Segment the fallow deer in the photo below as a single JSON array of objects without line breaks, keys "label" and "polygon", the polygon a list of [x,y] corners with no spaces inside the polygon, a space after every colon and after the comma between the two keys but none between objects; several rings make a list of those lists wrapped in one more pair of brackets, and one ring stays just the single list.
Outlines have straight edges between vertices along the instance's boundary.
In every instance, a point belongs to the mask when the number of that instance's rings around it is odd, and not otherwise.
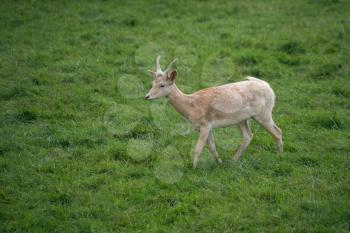
[{"label": "fallow deer", "polygon": [[160,56],[158,56],[156,62],[156,71],[148,71],[154,77],[151,90],[146,94],[145,99],[149,100],[159,98],[165,96],[173,107],[188,120],[200,133],[199,138],[195,147],[193,162],[193,168],[196,168],[203,146],[207,144],[212,155],[220,163],[222,163],[216,150],[212,129],[238,124],[243,137],[243,142],[235,153],[234,159],[239,159],[242,154],[250,143],[252,139],[253,135],[248,125],[247,121],[252,118],[254,119],[274,137],[279,152],[283,152],[282,132],[275,123],[272,118],[272,112],[275,100],[275,95],[269,84],[263,80],[252,77],[246,77],[247,80],[203,89],[189,95],[185,94],[176,86],[175,81],[177,74],[176,70],[172,69],[172,65],[176,62],[176,59],[170,63],[166,70],[162,71],[160,65]]}]

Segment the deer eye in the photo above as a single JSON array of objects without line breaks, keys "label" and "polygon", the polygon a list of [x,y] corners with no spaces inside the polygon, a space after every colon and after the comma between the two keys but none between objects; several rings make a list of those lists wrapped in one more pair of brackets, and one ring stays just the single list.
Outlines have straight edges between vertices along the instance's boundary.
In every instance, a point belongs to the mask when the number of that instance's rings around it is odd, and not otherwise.
[{"label": "deer eye", "polygon": [[164,85],[160,85],[160,88],[166,87]]}]

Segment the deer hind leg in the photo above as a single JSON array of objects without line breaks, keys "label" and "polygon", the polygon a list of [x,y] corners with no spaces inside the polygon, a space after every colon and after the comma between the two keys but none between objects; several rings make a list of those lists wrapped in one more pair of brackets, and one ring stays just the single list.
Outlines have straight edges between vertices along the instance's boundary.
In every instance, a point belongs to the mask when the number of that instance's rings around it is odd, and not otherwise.
[{"label": "deer hind leg", "polygon": [[248,125],[247,120],[243,121],[242,121],[239,125],[243,138],[243,142],[240,146],[238,150],[236,152],[234,158],[236,160],[238,160],[243,152],[244,152],[250,143],[253,137],[253,135]]},{"label": "deer hind leg", "polygon": [[222,163],[222,161],[219,157],[218,153],[217,153],[215,144],[213,135],[212,130],[210,130],[207,140],[207,144],[211,153],[216,161],[220,163]]},{"label": "deer hind leg", "polygon": [[265,115],[259,115],[254,117],[255,120],[271,134],[275,140],[277,147],[278,152],[281,153],[283,152],[283,148],[282,133],[281,129],[275,124],[272,118],[272,116],[271,114],[267,114]]}]

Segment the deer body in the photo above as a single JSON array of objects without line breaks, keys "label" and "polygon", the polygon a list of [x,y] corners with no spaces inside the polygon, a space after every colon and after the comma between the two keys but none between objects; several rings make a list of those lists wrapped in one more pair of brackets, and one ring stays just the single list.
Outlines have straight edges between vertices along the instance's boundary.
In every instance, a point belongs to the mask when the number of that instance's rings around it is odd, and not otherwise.
[{"label": "deer body", "polygon": [[166,96],[175,109],[191,122],[194,127],[200,130],[200,135],[196,145],[194,154],[193,167],[196,168],[200,154],[205,144],[207,144],[211,153],[218,162],[222,163],[217,153],[212,132],[212,129],[216,128],[225,127],[238,124],[244,140],[234,157],[238,160],[242,153],[247,147],[252,139],[252,134],[246,121],[253,118],[269,132],[274,137],[279,151],[283,151],[282,135],[281,131],[274,122],[272,118],[272,110],[274,106],[275,96],[273,91],[267,82],[251,77],[247,77],[248,80],[204,89],[189,95],[183,94],[177,87],[175,83],[176,71],[170,72],[171,64],[165,72],[160,70],[159,61],[159,56],[157,62],[157,72],[150,71],[155,78],[152,89],[145,97],[147,99],[154,99],[162,96]]},{"label": "deer body", "polygon": [[274,94],[269,86],[263,81],[250,78],[252,80],[228,84],[209,88],[198,91],[190,95],[183,94],[174,84],[173,89],[167,97],[176,110],[188,119],[196,129],[203,125],[207,125],[213,128],[217,128],[224,127],[235,124],[248,119],[256,115],[262,114],[267,109],[262,106],[268,106],[272,109],[274,102]]}]

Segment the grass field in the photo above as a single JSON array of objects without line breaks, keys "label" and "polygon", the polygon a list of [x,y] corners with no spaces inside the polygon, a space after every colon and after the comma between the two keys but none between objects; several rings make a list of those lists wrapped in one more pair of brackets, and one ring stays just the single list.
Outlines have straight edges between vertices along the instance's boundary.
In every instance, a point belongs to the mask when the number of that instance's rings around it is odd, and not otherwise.
[{"label": "grass field", "polygon": [[[261,1],[142,1],[14,1],[2,0],[0,7],[0,232],[251,232],[350,232],[350,2],[346,0]],[[165,100],[145,101],[143,97],[151,86],[151,80],[146,71],[154,68],[157,54],[162,55],[163,68],[175,57],[179,59],[177,85],[187,94],[205,87],[243,80],[246,75],[256,76],[269,82],[275,91],[277,98],[274,119],[283,131],[285,150],[282,156],[276,154],[274,142],[271,136],[254,122],[250,122],[255,137],[239,162],[232,161],[233,153],[242,140],[236,127],[217,129],[214,133],[219,154],[224,161],[222,166],[216,163],[205,148],[196,170],[191,169],[192,153],[198,135]]]}]

